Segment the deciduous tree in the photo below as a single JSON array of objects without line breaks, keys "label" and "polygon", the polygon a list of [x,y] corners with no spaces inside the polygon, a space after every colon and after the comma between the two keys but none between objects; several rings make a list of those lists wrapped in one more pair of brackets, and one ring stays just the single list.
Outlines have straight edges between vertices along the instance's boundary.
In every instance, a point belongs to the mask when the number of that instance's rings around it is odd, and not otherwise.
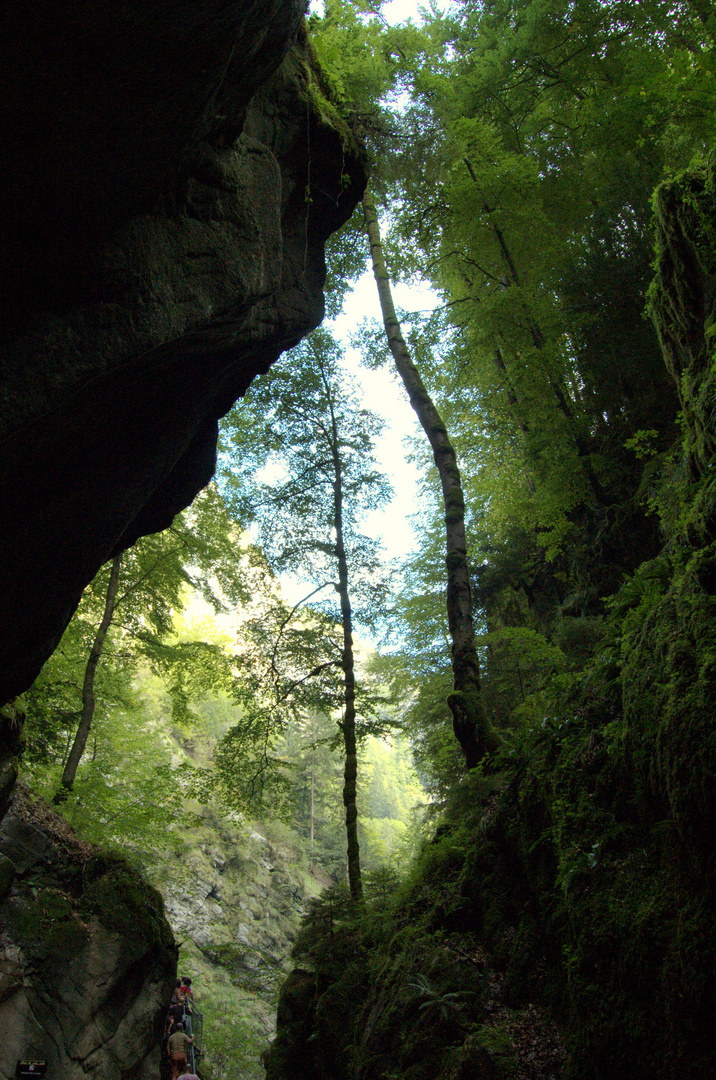
[{"label": "deciduous tree", "polygon": [[[379,427],[377,419],[359,406],[341,375],[339,350],[326,331],[319,330],[277,365],[231,416],[225,432],[231,440],[233,452],[243,460],[243,485],[235,472],[231,480],[241,499],[246,500],[246,465],[263,466],[263,476],[254,474],[251,490],[261,545],[272,568],[314,582],[308,619],[299,635],[304,644],[315,619],[323,630],[314,643],[315,660],[304,659],[304,678],[288,680],[287,696],[310,680],[314,689],[336,688],[335,673],[340,670],[340,695],[334,697],[334,707],[341,705],[340,727],[344,750],[344,800],[347,838],[348,875],[352,897],[357,901],[362,895],[356,809],[357,741],[361,731],[369,730],[369,715],[357,700],[354,648],[354,620],[356,612],[364,626],[374,625],[380,614],[387,583],[377,544],[359,531],[360,518],[387,498],[387,485],[373,461],[372,440]],[[281,629],[282,640],[271,649],[272,665],[278,666],[289,645],[288,618]],[[340,626],[340,648],[336,651],[332,628]]]}]

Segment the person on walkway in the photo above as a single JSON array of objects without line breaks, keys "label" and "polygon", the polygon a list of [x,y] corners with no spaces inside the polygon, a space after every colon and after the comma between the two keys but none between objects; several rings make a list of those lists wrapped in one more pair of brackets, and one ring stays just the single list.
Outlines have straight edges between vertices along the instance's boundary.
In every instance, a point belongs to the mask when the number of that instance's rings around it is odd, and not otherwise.
[{"label": "person on walkway", "polygon": [[188,1037],[183,1030],[174,1030],[168,1039],[167,1046],[167,1050],[171,1066],[171,1072],[172,1080],[176,1080],[180,1072],[186,1072],[188,1065],[186,1054],[186,1048],[194,1042],[193,1036]]},{"label": "person on walkway", "polygon": [[168,1015],[168,1034],[175,1030],[183,1028],[183,1021],[184,1007],[180,1005],[175,1005],[170,1008]]},{"label": "person on walkway", "polygon": [[185,1001],[185,994],[181,980],[177,980],[174,987],[171,1000],[171,1005],[183,1005]]},{"label": "person on walkway", "polygon": [[185,976],[181,981],[181,990],[184,995],[187,1006],[195,1000],[191,986],[191,979]]}]

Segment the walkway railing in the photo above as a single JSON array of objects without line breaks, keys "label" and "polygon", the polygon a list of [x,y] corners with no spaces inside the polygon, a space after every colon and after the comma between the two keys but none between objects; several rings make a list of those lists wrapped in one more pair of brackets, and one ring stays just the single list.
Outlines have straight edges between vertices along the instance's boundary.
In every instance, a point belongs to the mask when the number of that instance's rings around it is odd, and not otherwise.
[{"label": "walkway railing", "polygon": [[[202,1044],[203,1030],[203,1015],[193,999],[189,1004],[182,1005],[182,1028],[187,1035],[194,1038],[194,1042],[186,1046],[185,1050],[189,1071],[195,1072],[201,1061],[204,1053]],[[161,1074],[162,1080],[168,1080],[170,1073],[170,1061],[166,1054],[166,1037],[165,1035],[161,1059]]]},{"label": "walkway railing", "polygon": [[196,1067],[201,1059],[202,1055],[202,1050],[200,1045],[203,1033],[203,1015],[197,1008],[195,1002],[191,1006],[191,1013],[185,1005],[183,1019],[183,1025],[187,1035],[194,1037],[194,1043],[188,1047],[188,1059],[191,1071],[196,1073]]}]

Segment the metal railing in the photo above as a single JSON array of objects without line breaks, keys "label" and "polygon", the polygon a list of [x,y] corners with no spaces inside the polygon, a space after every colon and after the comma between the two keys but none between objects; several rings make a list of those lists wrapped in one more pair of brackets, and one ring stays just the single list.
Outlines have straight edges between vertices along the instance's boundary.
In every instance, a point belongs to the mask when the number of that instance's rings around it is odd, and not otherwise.
[{"label": "metal railing", "polygon": [[200,1061],[203,1053],[200,1044],[203,1033],[203,1015],[196,1006],[193,1000],[190,1006],[185,1004],[183,1014],[183,1026],[187,1035],[194,1038],[194,1042],[189,1046],[187,1055],[191,1071],[196,1073],[196,1067]]},{"label": "metal railing", "polygon": [[193,997],[190,1003],[185,1002],[181,1007],[182,1011],[181,1027],[187,1036],[193,1037],[194,1042],[187,1045],[185,1051],[189,1070],[194,1073],[203,1056],[203,1049],[201,1045],[203,1033],[203,1015],[197,1007]]}]

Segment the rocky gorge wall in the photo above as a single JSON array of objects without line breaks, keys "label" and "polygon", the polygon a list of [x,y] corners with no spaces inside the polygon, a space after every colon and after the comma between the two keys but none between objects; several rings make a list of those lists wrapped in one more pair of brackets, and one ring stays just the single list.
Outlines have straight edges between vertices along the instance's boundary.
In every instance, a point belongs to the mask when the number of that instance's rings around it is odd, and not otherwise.
[{"label": "rocky gorge wall", "polygon": [[649,308],[683,406],[681,439],[654,462],[650,498],[662,530],[663,550],[642,563],[611,600],[603,638],[582,669],[551,690],[543,718],[514,729],[497,758],[456,785],[441,827],[389,904],[332,918],[325,908],[314,912],[299,938],[298,967],[283,988],[278,1010],[277,1037],[267,1058],[268,1080],[502,1080],[710,1080],[716,1073],[716,860],[713,840],[716,827],[716,531],[714,349],[716,310],[716,170],[712,159],[663,183],[655,194],[656,258]]},{"label": "rocky gorge wall", "polygon": [[255,826],[233,821],[209,807],[202,808],[198,821],[186,825],[181,841],[167,857],[147,865],[148,876],[164,897],[166,912],[180,946],[179,974],[191,976],[204,1021],[202,1069],[210,1076],[234,1075],[238,1064],[243,1080],[263,1077],[261,1057],[274,1033],[277,991],[290,966],[290,953],[309,900],[329,882],[318,868],[313,873],[297,851],[296,837],[278,822]]},{"label": "rocky gorge wall", "polygon": [[31,799],[23,785],[16,785],[0,827],[0,1025],[0,1077],[13,1078],[18,1060],[45,1061],[48,1077],[62,1076],[72,1080],[94,1076],[107,1080],[156,1080],[159,1068],[159,1041],[166,1005],[176,970],[176,948],[159,893],[146,884],[121,858],[103,856],[76,838],[65,822]]},{"label": "rocky gorge wall", "polygon": [[52,650],[87,584],[102,563],[142,534],[164,528],[210,479],[214,465],[218,420],[259,372],[321,321],[325,239],[351,214],[365,183],[363,164],[347,129],[337,130],[303,33],[302,0],[209,0],[201,5],[139,0],[120,5],[39,3],[9,3],[0,18],[0,116],[5,150],[0,168],[0,220],[3,226],[3,289],[0,304],[0,493],[5,519],[0,539],[0,703],[26,689]]}]

